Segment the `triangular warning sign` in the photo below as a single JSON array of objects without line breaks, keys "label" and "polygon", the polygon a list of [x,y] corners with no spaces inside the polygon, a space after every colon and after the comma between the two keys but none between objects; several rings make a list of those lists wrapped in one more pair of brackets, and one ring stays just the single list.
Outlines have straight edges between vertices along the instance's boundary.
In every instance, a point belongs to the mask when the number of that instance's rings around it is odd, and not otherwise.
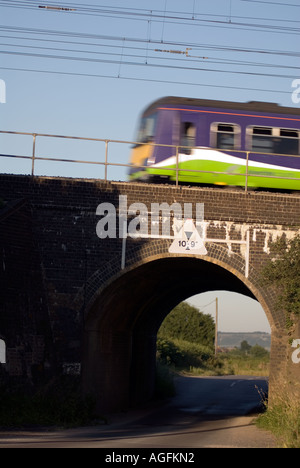
[{"label": "triangular warning sign", "polygon": [[[204,243],[197,230],[192,219],[186,219],[188,220],[176,221],[173,229],[175,234],[175,238],[169,249],[169,253],[178,253],[190,255],[207,255],[207,251],[205,247]],[[181,223],[181,225],[178,224]]]}]

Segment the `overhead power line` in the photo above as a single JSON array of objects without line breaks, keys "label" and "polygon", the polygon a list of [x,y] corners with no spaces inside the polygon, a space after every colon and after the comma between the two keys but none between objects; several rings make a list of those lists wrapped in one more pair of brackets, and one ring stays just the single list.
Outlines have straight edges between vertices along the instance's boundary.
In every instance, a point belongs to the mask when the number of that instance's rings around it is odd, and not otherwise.
[{"label": "overhead power line", "polygon": [[288,7],[300,7],[300,4],[292,4],[280,2],[269,1],[259,0],[243,0],[241,1],[252,3],[259,3],[271,5],[274,5]]},{"label": "overhead power line", "polygon": [[[155,68],[162,68],[166,69],[208,72],[230,74],[237,75],[260,76],[264,77],[285,78],[295,79],[295,75],[264,73],[248,71],[227,70],[223,69],[209,68],[190,66],[168,65],[164,64],[126,60],[122,59],[122,65]],[[61,60],[74,61],[80,61],[94,63],[120,64],[120,59],[117,60],[109,59],[73,56],[46,54],[31,53],[11,51],[5,51],[1,50],[0,54],[5,55],[11,55],[29,57]]]},{"label": "overhead power line", "polygon": [[[230,10],[230,23],[227,15],[216,14],[216,15],[197,13],[194,4],[192,13],[162,10],[149,10],[141,8],[132,8],[64,2],[62,8],[53,2],[44,2],[25,0],[2,0],[0,6],[39,9],[43,16],[43,9],[53,13],[70,14],[91,14],[126,19],[136,19],[148,22],[147,37],[142,38],[111,35],[104,35],[84,32],[0,25],[0,35],[2,39],[2,56],[31,57],[36,61],[51,60],[69,62],[81,62],[111,65],[106,74],[88,73],[84,74],[73,71],[57,71],[56,74],[110,78],[134,79],[138,81],[146,81],[216,87],[211,83],[195,84],[195,73],[225,74],[287,79],[294,79],[299,67],[287,60],[281,60],[282,63],[273,63],[277,61],[268,59],[273,55],[281,58],[300,57],[300,52],[291,50],[277,50],[195,42],[164,40],[164,33],[160,39],[151,38],[151,22],[159,21],[193,25],[218,25],[222,28],[232,24],[236,27],[248,26],[269,29],[270,33],[275,31],[300,34],[299,20],[266,19],[265,24],[260,24],[263,18],[234,16]],[[150,79],[135,77],[121,76],[121,69],[126,66],[137,72],[137,67],[192,72],[190,82],[183,80],[174,81],[167,79]],[[283,93],[289,94],[290,90],[284,91],[251,87],[224,86],[223,82],[221,88]],[[39,70],[34,64],[31,68],[13,67],[2,68],[26,72],[45,73],[55,73],[50,70]],[[255,54],[255,59],[245,60],[245,53],[250,57]],[[115,65],[119,65],[119,73],[114,76]],[[264,64],[257,57],[267,58]],[[293,75],[289,74],[287,70],[294,70]],[[268,24],[273,21],[278,24]],[[50,41],[51,47],[46,46]],[[278,72],[272,73],[274,68]]]},{"label": "overhead power line", "polygon": [[[149,82],[153,83],[174,84],[189,86],[205,87],[214,88],[220,88],[219,84],[214,84],[195,82],[180,81],[168,80],[145,78],[132,77],[128,76],[114,75],[78,73],[74,72],[57,71],[30,69],[7,67],[0,66],[0,69],[10,71],[26,72],[35,73],[42,73],[56,75],[74,76],[83,77],[98,78],[119,79],[131,81]],[[226,89],[246,91],[251,91],[276,94],[282,94],[289,95],[292,93],[290,91],[286,91],[268,88],[264,89],[260,88],[249,87],[231,86],[222,84],[222,89]]]},{"label": "overhead power line", "polygon": [[1,2],[0,6],[4,7],[51,10],[57,12],[67,12],[71,14],[91,15],[95,16],[110,17],[158,22],[169,23],[185,24],[189,23],[194,25],[201,24],[205,26],[234,28],[237,29],[246,29],[267,31],[271,31],[277,33],[296,34],[300,33],[299,27],[287,26],[283,26],[267,23],[282,22],[296,23],[298,21],[269,18],[245,17],[241,16],[229,15],[196,13],[170,12],[159,10],[151,10],[131,8],[104,6],[86,5],[75,3],[64,3],[64,7],[58,7],[56,3],[48,2],[47,5],[39,4],[35,1],[10,0]]},{"label": "overhead power line", "polygon": [[[299,70],[299,67],[280,64],[269,64],[260,62],[256,62],[228,59],[216,57],[189,55],[192,48],[189,48],[184,51],[174,50],[170,50],[154,49],[154,52],[163,53],[163,57],[153,55],[149,55],[149,48],[145,47],[134,47],[122,45],[123,55],[126,57],[138,58],[147,61],[151,59],[155,60],[172,61],[172,62],[181,61],[181,59],[172,57],[166,57],[165,53],[180,55],[184,55],[189,58],[188,63],[199,63],[200,61],[211,64],[233,65],[241,67],[246,67],[273,68],[278,69],[282,68],[287,69]],[[120,52],[114,52],[110,51],[106,52],[99,50],[88,50],[69,48],[47,47],[19,44],[15,44],[0,43],[0,46],[12,47],[16,48],[49,51],[79,53],[92,55],[115,56],[120,56]],[[120,49],[120,45],[95,44],[91,44],[105,47],[109,49]],[[78,42],[68,41],[61,41],[65,44],[66,43],[74,45],[78,45]],[[124,50],[136,51],[136,54],[124,53]],[[14,36],[0,36],[0,38],[17,38]],[[22,41],[26,40],[33,40],[26,38],[22,38]],[[54,43],[49,40],[48,42]]]},{"label": "overhead power line", "polygon": [[[0,25],[0,31],[31,35],[43,36],[39,41],[46,41],[45,36],[51,36],[55,42],[63,42],[53,38],[53,36],[82,39],[103,40],[122,43],[126,42],[131,43],[135,43],[161,45],[163,44],[168,46],[185,48],[190,47],[194,50],[204,50],[202,49],[255,54],[284,56],[289,57],[300,57],[300,51],[288,51],[280,50],[262,49],[250,48],[235,46],[218,45],[203,43],[182,42],[178,41],[148,39],[109,35],[102,35],[90,33],[80,33],[76,32],[47,29],[29,28],[10,26],[4,25]],[[97,45],[97,43],[87,44],[90,45]],[[21,39],[27,39],[23,35]],[[79,43],[83,46],[82,42]]]}]

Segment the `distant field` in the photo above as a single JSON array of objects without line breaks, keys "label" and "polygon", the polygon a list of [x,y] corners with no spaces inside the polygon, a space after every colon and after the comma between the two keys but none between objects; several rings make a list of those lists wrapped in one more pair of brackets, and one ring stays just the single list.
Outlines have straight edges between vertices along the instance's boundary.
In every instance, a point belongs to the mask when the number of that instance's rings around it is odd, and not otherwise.
[{"label": "distant field", "polygon": [[271,345],[271,335],[267,333],[263,332],[241,333],[219,332],[218,335],[218,343],[219,347],[240,347],[241,342],[247,341],[250,346],[255,346],[256,344],[268,350],[269,352]]}]

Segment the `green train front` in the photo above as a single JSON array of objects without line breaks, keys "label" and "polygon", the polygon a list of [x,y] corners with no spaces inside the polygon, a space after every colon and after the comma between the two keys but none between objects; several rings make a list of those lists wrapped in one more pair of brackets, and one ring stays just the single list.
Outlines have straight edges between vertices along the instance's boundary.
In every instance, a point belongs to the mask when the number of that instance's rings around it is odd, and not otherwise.
[{"label": "green train front", "polygon": [[281,107],[275,104],[253,102],[249,103],[238,103],[167,97],[155,102],[146,109],[141,118],[136,144],[133,148],[130,161],[131,167],[129,176],[130,180],[139,180],[148,181],[160,179],[167,181],[175,181],[177,164],[178,164],[178,182],[194,184],[245,186],[247,180],[248,187],[300,190],[300,109]]}]

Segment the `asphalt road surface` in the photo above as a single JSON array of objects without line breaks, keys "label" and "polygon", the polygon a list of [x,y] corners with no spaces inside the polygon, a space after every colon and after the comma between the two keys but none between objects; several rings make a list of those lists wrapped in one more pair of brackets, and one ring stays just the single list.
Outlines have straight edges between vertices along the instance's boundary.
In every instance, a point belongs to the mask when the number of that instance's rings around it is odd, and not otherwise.
[{"label": "asphalt road surface", "polygon": [[267,380],[262,378],[240,376],[233,377],[180,377],[176,379],[177,395],[166,403],[155,404],[146,408],[112,416],[108,424],[67,430],[41,430],[19,431],[15,430],[7,431],[0,431],[0,448],[99,448],[111,450],[121,448],[134,450],[143,448],[152,449],[167,449],[228,448],[271,448],[276,446],[270,433],[258,429],[253,423],[254,416],[260,411],[262,394],[267,392]]}]

